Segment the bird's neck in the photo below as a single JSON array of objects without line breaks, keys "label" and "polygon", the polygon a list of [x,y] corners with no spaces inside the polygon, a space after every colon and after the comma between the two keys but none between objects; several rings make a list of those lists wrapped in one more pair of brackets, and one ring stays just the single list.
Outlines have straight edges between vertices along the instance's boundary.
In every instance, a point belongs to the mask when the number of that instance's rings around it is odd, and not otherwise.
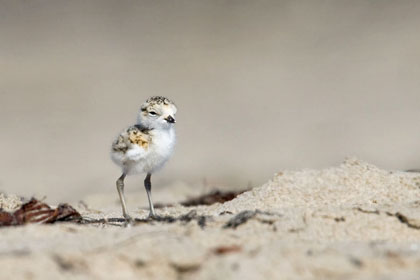
[{"label": "bird's neck", "polygon": [[161,127],[157,128],[149,127],[141,123],[138,123],[134,126],[136,127],[141,131],[144,133],[152,135],[165,137],[169,137],[171,138],[175,136],[175,131],[174,127],[162,128]]},{"label": "bird's neck", "polygon": [[139,130],[143,132],[147,132],[151,130],[153,130],[153,128],[150,128],[141,123],[137,123],[136,125],[135,123],[135,127],[139,129]]}]

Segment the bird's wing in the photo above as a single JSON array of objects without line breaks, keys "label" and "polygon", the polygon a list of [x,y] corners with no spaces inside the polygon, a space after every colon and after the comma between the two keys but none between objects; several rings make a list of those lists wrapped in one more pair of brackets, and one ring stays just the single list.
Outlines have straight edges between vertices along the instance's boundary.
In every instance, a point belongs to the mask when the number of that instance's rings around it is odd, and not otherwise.
[{"label": "bird's wing", "polygon": [[136,161],[142,158],[147,154],[151,140],[150,136],[146,130],[142,130],[137,126],[131,126],[123,131],[112,144],[112,149],[113,153],[118,153],[123,157],[123,161],[128,160],[132,160]]}]

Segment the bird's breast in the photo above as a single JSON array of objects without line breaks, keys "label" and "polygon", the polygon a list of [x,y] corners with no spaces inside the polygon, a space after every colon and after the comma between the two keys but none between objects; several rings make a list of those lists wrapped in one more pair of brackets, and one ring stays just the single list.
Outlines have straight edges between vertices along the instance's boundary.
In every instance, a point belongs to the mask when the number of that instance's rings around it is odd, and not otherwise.
[{"label": "bird's breast", "polygon": [[164,163],[168,160],[171,155],[172,154],[175,142],[175,134],[168,132],[163,132],[157,133],[153,136],[148,148],[147,165],[147,169],[151,172],[162,167]]}]

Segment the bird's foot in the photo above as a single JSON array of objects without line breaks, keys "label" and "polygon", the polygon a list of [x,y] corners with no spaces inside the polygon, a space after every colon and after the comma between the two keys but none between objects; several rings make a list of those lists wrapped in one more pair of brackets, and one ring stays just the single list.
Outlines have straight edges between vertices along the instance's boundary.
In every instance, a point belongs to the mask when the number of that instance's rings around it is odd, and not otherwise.
[{"label": "bird's foot", "polygon": [[123,215],[125,219],[125,223],[126,227],[128,225],[132,225],[134,224],[134,220],[131,216],[127,214],[123,214]]},{"label": "bird's foot", "polygon": [[158,218],[158,216],[154,213],[150,212],[152,213],[149,213],[148,218],[148,220],[157,220]]}]

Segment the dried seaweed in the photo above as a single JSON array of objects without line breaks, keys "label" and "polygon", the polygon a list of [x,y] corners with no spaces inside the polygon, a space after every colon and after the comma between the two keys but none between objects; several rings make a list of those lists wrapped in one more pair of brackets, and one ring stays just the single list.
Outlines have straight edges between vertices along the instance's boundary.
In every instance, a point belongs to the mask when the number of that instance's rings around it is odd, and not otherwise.
[{"label": "dried seaweed", "polygon": [[[223,203],[232,200],[247,190],[237,191],[226,191],[214,190],[212,192],[195,197],[190,198],[180,203],[183,206],[187,207],[205,205],[211,205],[217,203]],[[157,208],[171,207],[174,205],[172,204],[165,204],[157,203],[154,205],[156,209]]]},{"label": "dried seaweed", "polygon": [[215,191],[193,198],[191,198],[183,202],[181,202],[181,205],[188,207],[192,206],[207,205],[211,205],[217,203],[223,203],[232,200],[245,191],[228,191],[224,192],[219,190],[215,190]]},{"label": "dried seaweed", "polygon": [[14,226],[21,225],[29,223],[52,223],[66,221],[79,221],[81,218],[81,216],[74,208],[67,204],[61,204],[55,209],[52,208],[47,204],[33,198],[31,200],[23,204],[19,209],[12,213],[0,210],[0,226]]}]

